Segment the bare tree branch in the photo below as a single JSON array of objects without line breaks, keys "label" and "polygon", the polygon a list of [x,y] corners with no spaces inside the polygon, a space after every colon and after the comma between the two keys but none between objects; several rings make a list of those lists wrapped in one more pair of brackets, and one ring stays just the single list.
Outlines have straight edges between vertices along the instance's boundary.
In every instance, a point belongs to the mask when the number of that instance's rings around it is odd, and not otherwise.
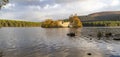
[{"label": "bare tree branch", "polygon": [[10,2],[8,1],[10,0],[0,0],[0,9],[5,5]]}]

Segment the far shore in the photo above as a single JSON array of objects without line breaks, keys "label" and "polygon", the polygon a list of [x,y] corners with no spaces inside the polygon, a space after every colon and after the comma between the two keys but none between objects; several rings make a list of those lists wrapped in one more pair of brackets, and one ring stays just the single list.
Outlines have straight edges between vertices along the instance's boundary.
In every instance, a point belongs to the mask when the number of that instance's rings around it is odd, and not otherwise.
[{"label": "far shore", "polygon": [[[81,28],[120,28],[120,26],[118,27],[95,27],[89,26],[91,27],[84,27],[84,26]],[[32,28],[30,27],[0,27],[1,28]],[[60,28],[70,28],[68,27],[59,27]],[[58,28],[58,27],[54,27],[54,28]],[[42,27],[41,27],[39,28],[44,28]],[[37,28],[37,27],[36,26],[36,28]]]},{"label": "far shore", "polygon": [[90,26],[92,27],[82,27],[85,28],[120,28],[120,26],[118,27],[94,27]]}]

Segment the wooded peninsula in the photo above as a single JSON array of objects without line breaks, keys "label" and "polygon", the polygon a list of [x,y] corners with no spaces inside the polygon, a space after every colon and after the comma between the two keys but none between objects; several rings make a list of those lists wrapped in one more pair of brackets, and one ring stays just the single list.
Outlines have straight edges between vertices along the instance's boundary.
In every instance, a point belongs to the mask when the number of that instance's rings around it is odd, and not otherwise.
[{"label": "wooded peninsula", "polygon": [[24,21],[12,20],[0,20],[0,27],[40,27],[41,26],[41,22],[34,22]]}]

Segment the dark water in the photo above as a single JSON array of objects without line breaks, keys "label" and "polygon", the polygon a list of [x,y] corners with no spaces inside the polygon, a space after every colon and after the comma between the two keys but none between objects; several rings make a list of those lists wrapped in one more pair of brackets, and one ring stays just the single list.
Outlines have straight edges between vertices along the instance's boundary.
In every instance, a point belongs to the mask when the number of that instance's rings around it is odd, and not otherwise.
[{"label": "dark water", "polygon": [[[120,33],[120,29],[118,28],[88,28],[76,29],[72,29],[72,30],[68,28],[52,28],[48,29],[38,28],[1,28],[0,31],[0,51],[2,51],[3,57],[120,57],[120,41],[117,41],[109,39],[105,39],[97,40],[97,38],[95,36],[97,33],[97,31],[102,31],[115,33],[119,34]],[[77,36],[75,37],[67,37],[69,36],[65,35],[71,31],[73,31],[77,33]],[[94,35],[90,37],[88,35],[90,35],[88,34]],[[90,39],[91,38],[93,39]]]}]

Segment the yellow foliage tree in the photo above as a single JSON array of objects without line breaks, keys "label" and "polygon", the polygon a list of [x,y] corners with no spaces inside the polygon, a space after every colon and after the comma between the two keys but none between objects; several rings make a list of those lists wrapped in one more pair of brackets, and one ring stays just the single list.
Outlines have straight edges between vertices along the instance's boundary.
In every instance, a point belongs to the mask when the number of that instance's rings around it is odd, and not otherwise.
[{"label": "yellow foliage tree", "polygon": [[83,27],[82,23],[78,17],[77,15],[73,16],[70,16],[69,21],[70,19],[70,25],[74,28],[78,28]]},{"label": "yellow foliage tree", "polygon": [[43,23],[42,21],[41,27],[46,28],[55,28],[62,27],[60,26],[58,21],[54,21],[50,19],[45,20]]}]

